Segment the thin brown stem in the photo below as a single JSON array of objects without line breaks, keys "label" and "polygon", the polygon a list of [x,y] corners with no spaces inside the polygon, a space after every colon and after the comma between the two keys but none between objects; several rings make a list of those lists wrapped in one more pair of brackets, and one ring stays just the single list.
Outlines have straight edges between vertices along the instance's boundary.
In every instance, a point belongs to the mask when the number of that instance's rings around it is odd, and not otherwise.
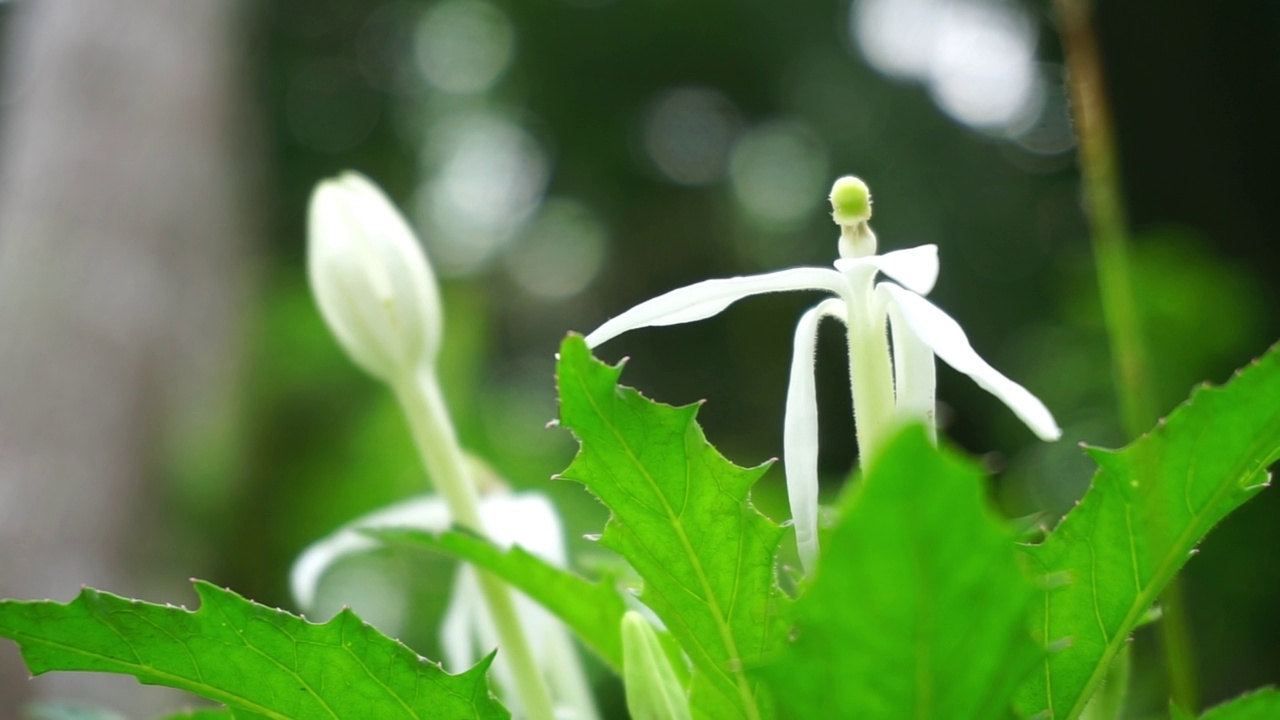
[{"label": "thin brown stem", "polygon": [[[1112,351],[1114,375],[1123,428],[1131,440],[1147,430],[1158,417],[1144,335],[1133,282],[1126,217],[1116,149],[1099,48],[1089,0],[1055,0],[1065,51],[1076,126],[1080,144],[1080,160],[1086,213],[1090,224],[1103,312]],[[1194,664],[1187,615],[1180,585],[1176,578],[1169,583],[1162,598],[1164,616],[1159,628],[1173,699],[1185,709],[1194,711],[1198,705]],[[1147,485],[1158,489],[1158,482]]]}]

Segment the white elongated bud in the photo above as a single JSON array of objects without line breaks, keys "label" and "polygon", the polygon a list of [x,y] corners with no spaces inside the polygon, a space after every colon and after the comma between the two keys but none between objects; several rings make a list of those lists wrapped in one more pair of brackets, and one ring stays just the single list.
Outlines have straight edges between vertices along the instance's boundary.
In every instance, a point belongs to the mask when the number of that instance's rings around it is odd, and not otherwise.
[{"label": "white elongated bud", "polygon": [[419,370],[433,368],[439,349],[443,326],[440,298],[436,280],[421,246],[407,222],[383,192],[363,175],[350,171],[319,183],[312,195],[309,210],[308,271],[313,294],[330,329],[353,361],[373,376],[392,384]]}]

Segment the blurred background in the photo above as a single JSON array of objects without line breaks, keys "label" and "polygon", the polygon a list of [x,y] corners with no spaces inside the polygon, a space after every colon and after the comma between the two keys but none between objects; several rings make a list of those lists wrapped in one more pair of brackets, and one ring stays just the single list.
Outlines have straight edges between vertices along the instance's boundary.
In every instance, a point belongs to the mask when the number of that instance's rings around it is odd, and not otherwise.
[{"label": "blurred background", "polygon": [[[352,167],[380,182],[413,220],[443,282],[447,312],[444,384],[464,441],[514,486],[549,492],[563,511],[572,551],[583,568],[610,562],[580,536],[600,531],[605,512],[578,487],[547,481],[573,457],[572,437],[545,424],[555,416],[552,356],[566,331],[586,332],[642,299],[702,279],[832,262],[837,233],[824,198],[835,176],[857,173],[871,185],[882,250],[938,243],[943,267],[934,300],[959,320],[986,359],[1043,398],[1065,427],[1064,441],[1044,446],[993,398],[945,367],[939,378],[947,435],[994,471],[993,494],[1011,516],[1065,511],[1092,473],[1077,443],[1123,444],[1084,213],[1059,38],[1049,4],[1008,0],[818,0],[802,3],[599,0],[277,0],[191,3],[180,0],[0,1],[4,72],[0,125],[0,596],[69,600],[83,583],[172,604],[194,602],[186,578],[203,577],[264,603],[293,609],[286,572],[301,548],[356,516],[429,487],[391,396],[346,360],[312,305],[304,274],[306,197],[317,180]],[[1215,4],[1173,0],[1155,6],[1104,2],[1096,16],[1130,216],[1136,276],[1162,409],[1171,409],[1201,380],[1220,382],[1280,337],[1280,298],[1273,278],[1280,236],[1269,213],[1280,193],[1280,4],[1258,0]],[[631,358],[624,380],[665,403],[708,401],[700,415],[711,441],[738,464],[753,465],[781,455],[782,414],[793,323],[815,296],[755,297],[699,324],[632,332],[602,348],[603,359]],[[1185,572],[1200,684],[1207,703],[1280,679],[1280,496],[1267,491],[1216,530]],[[382,554],[339,566],[327,587],[332,608],[351,602],[428,656],[435,650],[433,618],[405,618],[377,599],[410,593],[427,610],[447,595],[450,570],[442,561]],[[54,677],[29,682],[12,643],[0,643],[0,718],[15,718],[33,696],[99,703],[141,718],[183,700],[127,680]],[[835,493],[855,461],[841,333],[827,326],[819,344],[822,469],[827,492]],[[1165,691],[1146,631],[1139,634],[1135,703],[1157,717]],[[778,521],[787,517],[780,465],[758,486],[757,503]],[[621,712],[614,685],[599,679],[608,712]]]}]

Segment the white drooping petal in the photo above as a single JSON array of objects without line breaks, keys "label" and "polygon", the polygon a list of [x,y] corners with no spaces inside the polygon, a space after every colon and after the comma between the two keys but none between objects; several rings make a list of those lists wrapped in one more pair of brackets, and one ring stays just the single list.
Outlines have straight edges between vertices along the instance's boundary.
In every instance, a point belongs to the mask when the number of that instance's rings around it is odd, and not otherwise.
[{"label": "white drooping petal", "polygon": [[448,529],[451,521],[448,509],[443,500],[436,496],[422,496],[395,504],[356,519],[332,534],[310,545],[294,563],[290,576],[291,591],[298,606],[305,610],[314,607],[318,586],[326,571],[344,557],[377,548],[378,542],[358,532],[363,529],[383,527],[410,527],[438,532]]},{"label": "white drooping petal", "polygon": [[558,567],[567,567],[568,560],[562,525],[553,504],[546,496],[535,492],[492,493],[483,497],[481,505],[481,516],[490,538],[496,545],[504,548],[519,545],[525,550]]},{"label": "white drooping petal", "polygon": [[553,629],[545,638],[545,667],[556,702],[556,720],[600,720],[591,688],[587,681],[587,676],[582,666],[580,657],[566,626],[557,620]]},{"label": "white drooping petal", "polygon": [[918,294],[926,295],[934,288],[939,272],[939,264],[936,245],[928,244],[917,247],[894,251],[879,255],[851,258],[842,258],[836,261],[835,266],[842,273],[852,270],[874,268]]},{"label": "white drooping petal", "polygon": [[619,335],[638,328],[686,323],[714,316],[738,300],[757,294],[801,290],[818,290],[841,294],[847,291],[847,283],[839,273],[827,268],[801,267],[763,274],[705,281],[674,290],[640,304],[606,322],[586,337],[586,343],[593,348]]},{"label": "white drooping petal", "polygon": [[955,369],[968,375],[980,386],[1000,399],[1040,438],[1048,442],[1061,438],[1061,431],[1043,403],[1028,391],[993,368],[974,351],[958,323],[944,312],[917,294],[889,283],[883,283],[880,287],[886,293],[914,334],[940,358]]},{"label": "white drooping petal", "polygon": [[449,601],[440,628],[440,638],[445,667],[452,672],[460,672],[474,665],[479,657],[476,638],[479,614],[485,606],[485,599],[481,593],[473,568],[463,565],[455,575]]},{"label": "white drooping petal", "polygon": [[934,352],[914,331],[895,302],[891,298],[890,283],[882,283],[877,287],[876,301],[884,306],[890,319],[890,331],[893,348],[893,361],[895,392],[895,404],[900,418],[918,420],[924,423],[931,439],[936,442],[936,372]]},{"label": "white drooping petal", "polygon": [[[544,669],[554,692],[558,717],[575,720],[596,720],[598,716],[574,647],[562,622],[539,604],[517,591],[514,595],[516,611],[539,666]],[[504,548],[516,545],[558,567],[566,567],[568,559],[561,522],[552,503],[542,494],[528,492],[516,494],[492,494],[483,498],[480,511],[491,541]],[[483,597],[475,568],[465,565],[459,568],[441,630],[441,642],[447,668],[452,672],[462,672],[499,646],[495,622]],[[519,715],[518,694],[513,673],[503,653],[499,652],[492,667],[494,681],[501,690],[503,700],[515,714]]]},{"label": "white drooping petal", "polygon": [[818,414],[815,380],[815,352],[818,326],[824,315],[845,319],[845,303],[838,299],[829,299],[804,313],[796,326],[784,422],[784,465],[790,506],[801,564],[806,571],[812,572],[816,566],[819,554],[818,526]]}]

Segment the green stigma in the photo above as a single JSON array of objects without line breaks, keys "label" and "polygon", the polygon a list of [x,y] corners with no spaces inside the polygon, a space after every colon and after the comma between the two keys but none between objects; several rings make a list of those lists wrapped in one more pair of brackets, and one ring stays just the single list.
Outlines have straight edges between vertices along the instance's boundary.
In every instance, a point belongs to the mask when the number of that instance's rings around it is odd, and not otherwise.
[{"label": "green stigma", "polygon": [[830,195],[833,211],[832,215],[837,224],[843,226],[855,225],[867,221],[871,216],[871,200],[869,188],[862,180],[854,176],[845,176],[838,179],[833,185]]}]

